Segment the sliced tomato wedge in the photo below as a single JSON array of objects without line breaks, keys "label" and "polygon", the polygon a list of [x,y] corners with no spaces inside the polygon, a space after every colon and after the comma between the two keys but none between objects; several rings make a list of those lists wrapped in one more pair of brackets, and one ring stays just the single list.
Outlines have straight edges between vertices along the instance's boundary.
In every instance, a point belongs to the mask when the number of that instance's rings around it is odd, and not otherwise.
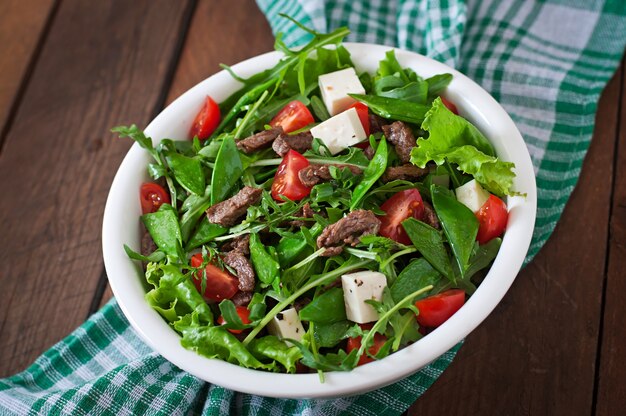
[{"label": "sliced tomato wedge", "polygon": [[143,214],[157,212],[161,205],[165,203],[170,204],[171,202],[170,195],[163,187],[158,184],[149,182],[150,183],[143,183],[140,188],[140,201]]},{"label": "sliced tomato wedge", "polygon": [[418,189],[408,189],[395,194],[381,205],[381,209],[386,212],[386,215],[378,217],[381,221],[381,226],[379,231],[379,235],[392,239],[402,244],[412,244],[401,223],[408,218],[412,217],[421,220],[424,214],[424,204]]},{"label": "sliced tomato wedge", "polygon": [[369,137],[370,131],[369,111],[367,106],[360,102],[358,102],[347,108],[355,108],[362,125],[367,137]]},{"label": "sliced tomato wedge", "polygon": [[462,307],[465,301],[465,292],[459,289],[451,289],[436,295],[419,300],[415,304],[419,311],[417,318],[418,323],[424,327],[433,328],[437,327],[441,325]]},{"label": "sliced tomato wedge", "polygon": [[497,237],[501,236],[505,231],[508,219],[508,213],[506,205],[502,200],[494,195],[490,195],[489,199],[486,201],[476,214],[476,216],[479,222],[479,228],[477,236],[477,240],[480,244],[484,244]]},{"label": "sliced tomato wedge", "polygon": [[302,199],[310,194],[311,189],[303,184],[300,180],[298,174],[300,170],[306,167],[310,164],[306,158],[294,150],[289,150],[285,155],[276,172],[271,189],[271,193],[273,198],[278,201],[284,201],[280,196],[282,195],[293,201],[297,201]]},{"label": "sliced tomato wedge", "polygon": [[300,129],[314,122],[314,119],[311,113],[303,103],[297,100],[294,100],[289,103],[279,111],[275,117],[268,123],[273,127],[281,127],[286,134]]},{"label": "sliced tomato wedge", "polygon": [[[193,282],[199,292],[206,298],[218,301],[225,299],[230,299],[238,290],[238,279],[226,270],[223,270],[216,266],[209,263],[204,267],[204,272],[200,271],[194,273]],[[192,256],[190,263],[192,267],[197,268],[203,264],[202,254],[198,253]],[[206,287],[204,293],[202,291],[202,285],[203,273],[206,273]]]},{"label": "sliced tomato wedge", "polygon": [[[249,316],[250,312],[247,307],[243,306],[237,306],[236,309],[237,314],[241,320],[243,324],[249,324],[250,322]],[[216,322],[220,325],[224,325],[226,322],[223,316],[220,315]],[[228,329],[228,331],[234,334],[239,334],[243,332],[243,330],[233,329]]]},{"label": "sliced tomato wedge", "polygon": [[[388,339],[385,336],[377,332],[374,336],[374,341],[372,345],[368,350],[369,354],[376,355],[380,350]],[[359,336],[354,338],[348,338],[347,347],[347,354],[354,350],[358,350],[361,346],[362,337]],[[357,366],[363,365],[368,363],[374,361],[374,359],[366,354],[368,353],[363,353],[360,357]],[[359,324],[360,327],[365,330],[372,328],[372,324]]]},{"label": "sliced tomato wedge", "polygon": [[457,115],[459,114],[456,105],[442,96],[440,97],[444,105],[452,112]]},{"label": "sliced tomato wedge", "polygon": [[196,135],[200,140],[204,140],[208,139],[218,126],[220,121],[221,116],[218,104],[209,96],[207,96],[202,108],[196,116],[191,128],[189,135],[192,140]]}]

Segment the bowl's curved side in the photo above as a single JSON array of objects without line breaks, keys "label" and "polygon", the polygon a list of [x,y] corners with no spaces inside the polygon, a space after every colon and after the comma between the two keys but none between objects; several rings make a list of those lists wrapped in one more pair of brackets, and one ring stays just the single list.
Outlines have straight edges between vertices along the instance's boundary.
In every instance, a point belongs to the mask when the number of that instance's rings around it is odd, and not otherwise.
[{"label": "bowl's curved side", "polygon": [[[412,68],[419,74],[425,77],[444,72],[452,73],[454,78],[445,94],[456,103],[462,115],[469,119],[489,138],[501,158],[516,163],[515,189],[527,196],[508,198],[509,223],[500,252],[482,285],[457,314],[426,337],[380,361],[374,362],[345,373],[327,373],[325,383],[320,383],[317,374],[275,374],[247,369],[218,360],[208,359],[182,347],[179,336],[169,326],[144,300],[146,290],[139,265],[129,260],[123,249],[123,243],[138,249],[140,239],[137,218],[141,214],[136,191],[147,178],[144,168],[149,161],[148,153],[135,144],[124,159],[115,177],[106,204],[103,225],[103,255],[112,290],[122,310],[139,335],[154,349],[178,367],[205,380],[234,390],[273,397],[295,398],[308,397],[334,397],[361,393],[389,384],[413,373],[437,358],[463,338],[484,320],[506,293],[520,269],[531,240],[536,210],[536,189],[531,160],[521,135],[508,115],[492,97],[467,77],[443,64],[414,53],[396,49],[396,55],[401,64]],[[191,122],[208,92],[219,102],[227,97],[240,84],[222,71],[192,88],[167,107],[146,129],[146,133],[157,141],[165,137],[186,137]],[[368,44],[346,43],[358,70],[373,72],[390,47]],[[237,64],[232,69],[244,77],[271,66],[282,56],[276,52],[271,52]]]}]

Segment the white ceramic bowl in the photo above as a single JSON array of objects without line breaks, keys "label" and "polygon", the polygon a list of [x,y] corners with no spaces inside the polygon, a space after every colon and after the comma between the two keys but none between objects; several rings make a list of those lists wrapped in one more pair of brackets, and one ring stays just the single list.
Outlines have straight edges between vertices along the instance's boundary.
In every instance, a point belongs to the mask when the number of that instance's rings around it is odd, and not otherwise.
[{"label": "white ceramic bowl", "polygon": [[[137,332],[151,347],[180,368],[204,380],[233,390],[266,396],[292,398],[334,397],[362,393],[390,384],[417,371],[451,348],[482,322],[501,300],[519,271],[531,241],[536,211],[536,184],[530,157],[521,135],[511,119],[499,104],[482,88],[465,76],[445,65],[412,52],[396,50],[396,57],[402,65],[411,68],[424,77],[446,72],[455,76],[444,95],[456,104],[461,114],[475,124],[490,140],[502,160],[514,162],[516,166],[514,189],[527,196],[508,198],[509,222],[500,251],[489,272],[477,291],[456,314],[426,337],[382,360],[359,367],[350,372],[327,373],[325,383],[320,382],[317,374],[277,374],[247,369],[222,361],[203,357],[182,347],[179,335],[144,300],[146,288],[140,265],[127,257],[123,249],[123,243],[139,250],[140,239],[138,191],[142,182],[147,180],[146,167],[150,159],[148,154],[135,143],[123,161],[115,177],[108,198],[103,219],[103,251],[106,270],[114,294],[123,312]],[[166,138],[186,138],[192,121],[208,93],[219,103],[241,85],[222,71],[193,87],[165,109],[144,131],[156,141]],[[370,44],[346,43],[358,70],[373,73],[390,47]],[[245,77],[272,66],[283,56],[275,51],[239,63],[233,67],[236,73]]]}]

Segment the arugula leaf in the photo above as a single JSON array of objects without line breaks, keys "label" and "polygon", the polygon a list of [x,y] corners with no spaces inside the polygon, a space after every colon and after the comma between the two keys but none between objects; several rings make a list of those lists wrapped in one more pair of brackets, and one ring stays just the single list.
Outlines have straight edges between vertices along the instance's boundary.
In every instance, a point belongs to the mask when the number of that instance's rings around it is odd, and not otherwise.
[{"label": "arugula leaf", "polygon": [[134,260],[137,260],[145,262],[159,262],[165,258],[165,253],[159,250],[157,250],[150,254],[146,256],[132,250],[128,245],[124,244],[124,249],[128,257]]},{"label": "arugula leaf", "polygon": [[515,164],[497,160],[493,147],[476,127],[463,118],[454,114],[446,108],[441,99],[437,98],[433,103],[431,110],[427,113],[421,128],[429,132],[429,139],[418,138],[417,145],[411,152],[411,163],[423,168],[430,160],[441,166],[446,161],[457,164],[459,169],[464,172],[473,175],[486,189],[498,195],[512,195],[511,189],[515,175],[512,170]]},{"label": "arugula leaf", "polygon": [[341,288],[335,287],[317,296],[306,306],[299,312],[301,320],[306,321],[311,321],[317,323],[328,324],[340,321],[346,320],[346,315],[344,302],[343,291]]},{"label": "arugula leaf", "polygon": [[382,97],[373,95],[347,94],[355,99],[367,105],[372,112],[386,119],[398,120],[416,124],[423,122],[430,106],[396,98]]},{"label": "arugula leaf", "polygon": [[314,336],[320,347],[331,348],[337,345],[342,340],[347,338],[347,330],[355,324],[347,320],[343,320],[327,324],[320,323],[316,323],[314,329]]},{"label": "arugula leaf", "polygon": [[388,156],[387,143],[383,136],[380,141],[375,153],[373,157],[370,161],[367,167],[363,173],[363,178],[359,184],[356,187],[352,195],[350,206],[351,211],[357,207],[365,196],[366,192],[375,184],[382,175],[387,167],[387,160]]},{"label": "arugula leaf", "polygon": [[431,185],[431,192],[433,205],[452,250],[460,271],[462,278],[465,278],[469,260],[471,255],[478,230],[479,224],[473,212],[454,197],[451,192],[435,185]]},{"label": "arugula leaf", "polygon": [[[394,301],[398,302],[409,294],[429,285],[436,286],[445,278],[425,259],[419,258],[411,261],[400,273],[393,284],[390,288],[391,295]],[[419,299],[425,295],[415,298]],[[429,295],[436,294],[431,292]]]},{"label": "arugula leaf", "polygon": [[142,215],[141,219],[155,243],[164,253],[175,257],[179,257],[179,248],[182,243],[181,233],[176,212],[170,204],[163,204],[157,212]]},{"label": "arugula leaf", "polygon": [[438,74],[431,77],[425,80],[428,85],[428,96],[433,98],[441,93],[449,84],[452,80],[453,76],[447,72],[442,74]]},{"label": "arugula leaf", "polygon": [[405,84],[416,80],[416,74],[408,68],[403,68],[399,63],[395,55],[395,50],[391,49],[392,50],[387,51],[384,59],[379,62],[379,67],[377,71],[377,77],[383,77],[392,75],[396,74]]},{"label": "arugula leaf", "polygon": [[414,218],[410,218],[402,222],[402,226],[417,249],[432,266],[450,280],[454,280],[454,277],[449,258],[443,243],[443,238],[440,232],[434,228]]},{"label": "arugula leaf", "polygon": [[261,361],[268,359],[278,362],[285,368],[288,373],[295,373],[296,369],[296,363],[302,358],[302,354],[297,346],[290,346],[275,336],[269,335],[264,337],[257,339],[250,343],[249,349],[254,356]]},{"label": "arugula leaf", "polygon": [[362,169],[366,169],[370,161],[364,154],[362,149],[354,147],[350,147],[347,154],[333,156],[325,155],[321,155],[310,150],[306,151],[303,155],[310,163],[325,164],[349,164],[358,167]]},{"label": "arugula leaf", "polygon": [[232,136],[224,137],[224,139],[217,155],[214,168],[211,179],[211,206],[224,200],[229,194],[232,188],[240,178],[243,172],[242,162],[239,156],[239,152]]},{"label": "arugula leaf", "polygon": [[147,150],[160,164],[161,162],[157,152],[153,146],[151,138],[146,136],[143,131],[138,128],[134,123],[130,127],[126,126],[117,126],[111,129],[110,131],[119,135],[120,139],[126,137],[130,138],[139,144],[143,148]]}]

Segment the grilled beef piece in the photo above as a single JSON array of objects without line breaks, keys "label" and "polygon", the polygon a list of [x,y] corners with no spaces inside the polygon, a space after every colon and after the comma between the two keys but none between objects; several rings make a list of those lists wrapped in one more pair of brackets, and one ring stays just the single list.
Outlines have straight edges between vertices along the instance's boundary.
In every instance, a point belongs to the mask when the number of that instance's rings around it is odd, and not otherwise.
[{"label": "grilled beef piece", "polygon": [[230,299],[235,305],[236,306],[247,306],[250,302],[253,296],[253,292],[245,292],[239,291]]},{"label": "grilled beef piece", "polygon": [[[313,214],[315,213],[311,208],[309,203],[305,203],[301,209],[297,212],[293,214],[294,217],[313,218]],[[291,220],[281,223],[281,226],[286,227],[295,227],[297,228],[309,225],[310,223],[306,221],[298,219],[299,220]]]},{"label": "grilled beef piece", "polygon": [[423,201],[424,207],[424,211],[423,222],[429,225],[434,228],[439,229],[440,229],[440,224],[437,216],[432,205],[425,201]]},{"label": "grilled beef piece", "polygon": [[281,134],[283,133],[283,129],[279,126],[271,129],[262,131],[253,135],[238,141],[237,144],[238,149],[244,152],[244,153],[249,154],[265,148],[269,147],[274,140]]},{"label": "grilled beef piece", "polygon": [[254,290],[256,278],[255,273],[249,260],[238,250],[234,250],[225,254],[223,258],[224,263],[234,269],[237,273],[237,277],[239,281],[238,288],[244,292],[250,292]]},{"label": "grilled beef piece", "polygon": [[410,163],[410,155],[411,151],[416,145],[416,140],[410,128],[404,123],[400,121],[396,121],[389,125],[382,126],[382,129],[387,140],[392,143],[395,147],[396,152],[402,164]]},{"label": "grilled beef piece", "polygon": [[246,186],[234,196],[226,200],[216,204],[207,209],[206,213],[209,222],[217,224],[226,227],[230,227],[234,225],[240,217],[244,215],[249,207],[255,204],[260,200],[262,193],[261,189]]},{"label": "grilled beef piece", "polygon": [[374,148],[370,145],[368,145],[364,150],[363,148],[364,155],[368,158],[366,159],[371,160],[373,157],[375,153],[375,152]]},{"label": "grilled beef piece", "polygon": [[281,134],[273,141],[272,147],[275,152],[282,157],[291,149],[301,153],[312,148],[313,137],[309,130],[301,133],[293,134]]},{"label": "grilled beef piece", "polygon": [[[144,256],[148,256],[158,249],[157,245],[155,243],[150,234],[143,224],[141,224],[142,236],[141,240],[140,253]],[[148,262],[142,261],[142,265],[144,270],[146,270]]]},{"label": "grilled beef piece", "polygon": [[425,168],[420,168],[414,165],[410,164],[405,164],[405,165],[394,167],[388,167],[383,174],[381,178],[384,183],[389,182],[395,180],[405,180],[414,182],[421,178],[429,173],[429,169]]},{"label": "grilled beef piece", "polygon": [[[328,181],[332,179],[329,168],[331,165],[317,164],[312,164],[300,170],[298,174],[300,180],[304,186],[311,187],[321,182]],[[361,169],[352,165],[340,164],[333,165],[334,166],[340,169],[344,168],[348,168],[353,174],[357,175],[362,174]]]},{"label": "grilled beef piece", "polygon": [[222,252],[226,252],[235,250],[240,252],[245,255],[249,255],[249,248],[250,234],[245,234],[234,238],[228,241],[222,245],[221,250]]},{"label": "grilled beef piece", "polygon": [[374,235],[378,233],[381,223],[379,219],[370,211],[361,209],[352,212],[335,223],[327,226],[317,239],[317,246],[326,249],[321,256],[333,256],[342,253],[344,244],[349,244],[355,247],[359,242],[361,237],[367,235]]},{"label": "grilled beef piece", "polygon": [[370,134],[373,134],[378,133],[383,131],[381,127],[385,124],[386,120],[379,116],[375,114],[371,113],[369,113],[368,118],[369,118]]}]

